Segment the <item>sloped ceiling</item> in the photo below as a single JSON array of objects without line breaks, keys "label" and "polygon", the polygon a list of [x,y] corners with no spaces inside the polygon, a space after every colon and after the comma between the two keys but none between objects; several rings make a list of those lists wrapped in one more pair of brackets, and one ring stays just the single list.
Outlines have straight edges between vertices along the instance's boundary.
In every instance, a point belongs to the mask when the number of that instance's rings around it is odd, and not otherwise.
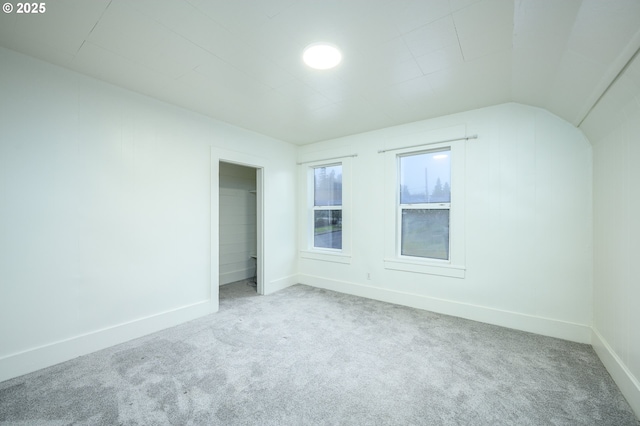
[{"label": "sloped ceiling", "polygon": [[[284,141],[304,144],[511,101],[545,108],[577,126],[640,46],[640,0],[167,0],[56,0],[46,2],[46,12],[35,14],[0,13],[0,45],[76,71]],[[340,46],[345,60],[336,68],[325,72],[307,69],[300,59],[304,47],[320,40]]]}]

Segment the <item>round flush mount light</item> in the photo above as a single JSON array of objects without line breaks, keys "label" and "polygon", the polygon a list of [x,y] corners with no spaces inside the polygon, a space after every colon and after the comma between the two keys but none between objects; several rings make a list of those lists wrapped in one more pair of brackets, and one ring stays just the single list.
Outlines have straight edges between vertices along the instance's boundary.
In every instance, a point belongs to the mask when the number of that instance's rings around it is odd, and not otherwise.
[{"label": "round flush mount light", "polygon": [[303,60],[309,67],[320,70],[324,70],[332,68],[336,66],[341,62],[342,56],[341,52],[337,48],[336,46],[326,43],[313,43],[305,48],[303,54]]}]

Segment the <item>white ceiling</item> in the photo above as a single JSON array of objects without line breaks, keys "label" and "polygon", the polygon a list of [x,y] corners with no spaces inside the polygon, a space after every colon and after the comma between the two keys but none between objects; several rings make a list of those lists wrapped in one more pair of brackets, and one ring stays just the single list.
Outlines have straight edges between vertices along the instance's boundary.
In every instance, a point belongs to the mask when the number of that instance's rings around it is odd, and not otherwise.
[{"label": "white ceiling", "polygon": [[[0,45],[287,142],[303,144],[511,101],[545,108],[577,126],[640,45],[640,0],[80,0],[49,0],[42,15],[0,14]],[[307,69],[300,60],[305,45],[323,40],[338,45],[343,52],[343,64],[329,72]]]}]

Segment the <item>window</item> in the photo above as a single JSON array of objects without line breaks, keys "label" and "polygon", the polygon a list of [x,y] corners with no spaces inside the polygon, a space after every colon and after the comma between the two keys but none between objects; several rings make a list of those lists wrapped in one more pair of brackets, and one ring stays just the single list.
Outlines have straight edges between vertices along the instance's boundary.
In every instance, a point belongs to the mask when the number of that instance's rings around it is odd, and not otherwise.
[{"label": "window", "polygon": [[313,247],[317,248],[338,250],[342,250],[342,164],[313,167],[313,213],[312,217],[313,239]]},{"label": "window", "polygon": [[[392,270],[457,278],[464,278],[466,273],[465,260],[465,154],[466,146],[464,140],[450,142],[415,144],[409,147],[385,150],[384,167],[384,268]],[[403,139],[403,143],[411,142]]]},{"label": "window", "polygon": [[451,151],[447,149],[401,155],[398,157],[399,169],[398,224],[400,229],[398,233],[399,237],[398,245],[401,256],[405,256],[450,261],[450,245],[449,241],[451,198]]},{"label": "window", "polygon": [[352,155],[341,157],[336,156],[328,160],[319,160],[305,161],[299,165],[299,217],[303,220],[299,220],[299,255],[303,262],[312,261],[317,261],[347,264],[351,264],[351,185]]}]

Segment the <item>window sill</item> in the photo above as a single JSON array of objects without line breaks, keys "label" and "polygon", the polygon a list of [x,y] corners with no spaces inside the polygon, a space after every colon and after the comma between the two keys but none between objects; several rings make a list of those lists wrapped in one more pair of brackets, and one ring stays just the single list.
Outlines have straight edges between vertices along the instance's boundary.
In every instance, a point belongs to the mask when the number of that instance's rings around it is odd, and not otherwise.
[{"label": "window sill", "polygon": [[466,269],[464,266],[445,264],[439,264],[416,261],[411,261],[402,259],[384,259],[384,268],[387,269],[426,274],[457,278],[465,278]]},{"label": "window sill", "polygon": [[337,253],[314,251],[302,250],[299,252],[301,258],[330,262],[346,264],[351,264],[351,256],[341,253]]}]

